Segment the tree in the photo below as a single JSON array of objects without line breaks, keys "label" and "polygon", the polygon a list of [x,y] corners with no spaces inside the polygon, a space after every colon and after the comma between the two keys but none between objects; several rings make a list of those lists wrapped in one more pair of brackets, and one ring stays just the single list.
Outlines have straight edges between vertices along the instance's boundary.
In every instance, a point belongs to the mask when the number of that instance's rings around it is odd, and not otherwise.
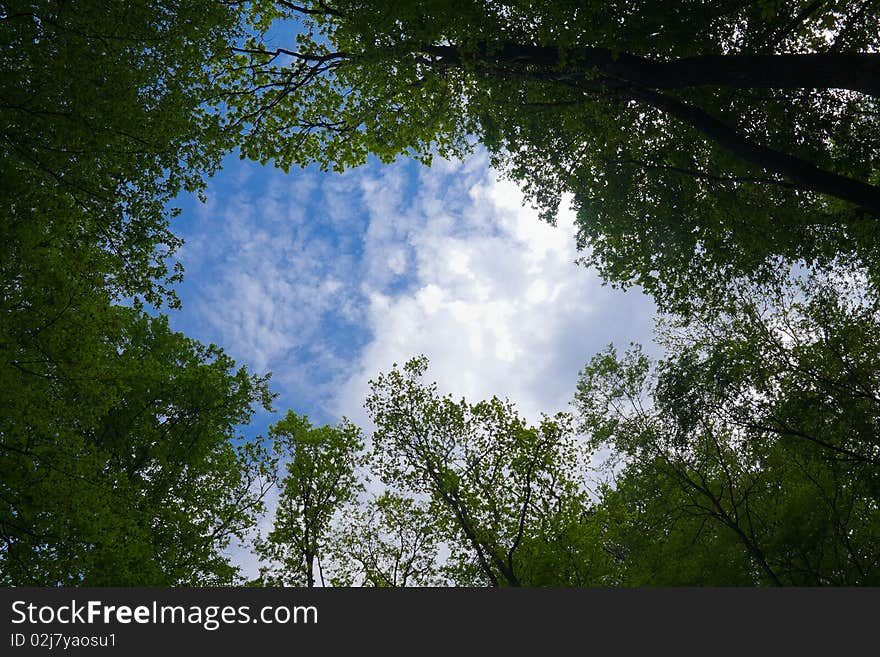
[{"label": "tree", "polygon": [[444,570],[457,585],[525,586],[582,585],[599,581],[602,552],[591,542],[587,494],[578,476],[579,452],[566,414],[544,419],[538,427],[528,427],[509,402],[493,399],[473,404],[438,395],[436,384],[424,385],[418,380],[427,369],[427,359],[420,357],[373,380],[365,406],[377,428],[373,435],[373,466],[385,484],[410,496],[426,496],[442,536],[452,553]]},{"label": "tree", "polygon": [[260,512],[270,482],[267,455],[259,441],[244,442],[237,438],[236,427],[248,421],[255,405],[269,406],[271,398],[264,378],[251,376],[215,346],[205,346],[169,330],[166,318],[151,318],[128,307],[101,307],[93,298],[90,305],[80,305],[36,331],[18,334],[10,351],[18,355],[0,370],[0,528],[0,581],[3,585],[62,586],[233,584],[237,570],[224,552],[234,537],[242,539]]},{"label": "tree", "polygon": [[379,495],[375,495],[363,506],[352,506],[347,509],[340,525],[334,529],[328,542],[328,551],[334,564],[333,586],[405,587],[410,586],[439,586],[445,581],[441,575],[442,563],[439,555],[441,535],[440,529],[429,505],[411,498],[386,491]]},{"label": "tree", "polygon": [[838,252],[855,255],[877,269],[880,139],[877,105],[880,62],[876,3],[863,0],[819,2],[715,2],[711,5],[569,1],[552,3],[421,0],[417,2],[318,0],[297,3],[282,1],[255,3],[256,30],[266,30],[275,19],[296,19],[302,26],[290,43],[277,48],[256,36],[238,48],[237,65],[225,72],[229,123],[241,132],[242,155],[286,168],[318,161],[324,169],[358,165],[371,153],[387,162],[404,153],[429,162],[433,154],[461,155],[480,142],[491,152],[494,164],[521,183],[547,219],[553,219],[563,194],[573,193],[578,216],[579,242],[607,279],[622,284],[638,282],[663,302],[681,304],[717,280],[772,272],[776,258],[826,261]]},{"label": "tree", "polygon": [[271,585],[314,587],[319,580],[322,586],[326,583],[321,563],[326,551],[326,542],[334,516],[353,500],[362,487],[357,471],[363,464],[363,442],[360,429],[345,420],[337,427],[313,427],[307,417],[288,411],[287,416],[269,428],[269,436],[274,442],[274,453],[285,461],[286,474],[282,480],[279,498],[272,531],[255,541],[254,547],[262,562],[259,583]]},{"label": "tree", "polygon": [[[90,283],[107,287],[123,297],[137,296],[156,305],[164,300],[175,303],[171,285],[179,279],[180,267],[167,265],[180,240],[169,231],[169,222],[176,212],[168,204],[180,190],[196,191],[202,187],[204,174],[214,172],[229,143],[219,128],[219,119],[203,107],[214,90],[207,63],[223,55],[242,32],[241,13],[233,3],[133,0],[121,3],[37,0],[32,2],[6,2],[0,10],[0,65],[4,72],[0,85],[0,201],[3,280],[6,287],[28,268],[54,269],[56,274],[76,281],[85,271],[92,272]],[[79,268],[77,259],[56,257],[59,252],[86,259],[88,267]]]},{"label": "tree", "polygon": [[876,436],[880,414],[880,317],[875,294],[863,294],[863,275],[838,271],[835,276],[813,272],[782,284],[738,287],[713,304],[721,312],[700,312],[690,319],[672,318],[662,336],[667,355],[655,367],[636,349],[619,359],[612,350],[593,359],[581,374],[576,397],[583,431],[592,434],[593,445],[608,444],[624,458],[613,489],[602,499],[606,514],[615,519],[610,539],[635,584],[872,585],[880,581],[880,445]]},{"label": "tree", "polygon": [[251,376],[215,346],[205,346],[170,331],[166,321],[114,303],[177,305],[172,287],[183,270],[169,261],[180,241],[170,230],[171,201],[180,190],[197,191],[229,145],[217,118],[203,106],[214,89],[207,62],[224,54],[241,33],[241,13],[234,3],[133,0],[123,3],[30,1],[2,3],[0,13],[0,233],[0,457],[3,473],[0,497],[0,580],[5,584],[173,585],[234,582],[235,572],[223,550],[253,522],[267,489],[266,455],[258,442],[242,443],[235,427],[249,420],[253,406],[270,404],[265,378]]}]

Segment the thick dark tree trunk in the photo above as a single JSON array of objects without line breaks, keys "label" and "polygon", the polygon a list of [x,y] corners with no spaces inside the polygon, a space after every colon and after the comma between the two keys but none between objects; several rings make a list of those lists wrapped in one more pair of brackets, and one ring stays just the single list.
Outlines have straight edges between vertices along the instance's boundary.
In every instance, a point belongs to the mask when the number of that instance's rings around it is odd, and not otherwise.
[{"label": "thick dark tree trunk", "polygon": [[660,63],[646,61],[633,67],[632,75],[640,78],[639,83],[652,88],[667,89],[709,85],[739,88],[821,89],[844,89],[880,97],[880,53],[817,53],[813,54],[752,55],[712,55],[686,58]]},{"label": "thick dark tree trunk", "polygon": [[738,88],[818,89],[844,89],[880,97],[880,53],[825,53],[758,55],[705,55],[661,61],[627,53],[618,53],[606,48],[583,48],[565,49],[565,64],[559,69],[560,52],[557,48],[506,43],[502,44],[485,44],[477,53],[464,53],[455,46],[434,46],[421,49],[428,54],[441,57],[446,63],[460,63],[466,60],[498,66],[529,66],[569,76],[597,73],[609,84],[632,84],[651,89],[668,89],[701,86],[718,86]]}]

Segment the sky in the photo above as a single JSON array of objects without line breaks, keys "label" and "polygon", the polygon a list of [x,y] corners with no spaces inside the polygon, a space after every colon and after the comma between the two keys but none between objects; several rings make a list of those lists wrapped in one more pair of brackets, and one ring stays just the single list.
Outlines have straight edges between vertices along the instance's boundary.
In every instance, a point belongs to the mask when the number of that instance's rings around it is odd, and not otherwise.
[{"label": "sky", "polygon": [[[207,204],[185,197],[173,229],[186,241],[177,255],[187,271],[178,291],[183,309],[170,312],[171,326],[200,341],[218,343],[238,362],[256,373],[272,372],[271,387],[278,395],[274,413],[258,413],[243,435],[261,434],[288,409],[307,414],[314,424],[336,424],[344,416],[369,431],[370,424],[363,407],[370,379],[421,353],[429,357],[428,381],[436,381],[441,391],[475,402],[495,395],[510,399],[530,422],[570,407],[578,373],[592,355],[613,343],[622,349],[635,340],[650,348],[655,306],[637,288],[624,292],[603,285],[594,271],[578,264],[572,211],[562,210],[555,227],[540,221],[515,185],[490,168],[485,152],[477,152],[464,161],[436,160],[431,168],[406,159],[387,166],[376,161],[341,174],[308,169],[289,172],[230,157],[206,188]],[[254,573],[254,561],[238,551],[236,558]]]},{"label": "sky", "polygon": [[[623,348],[631,342],[651,343],[654,306],[637,288],[624,292],[602,285],[594,271],[578,264],[572,211],[562,210],[555,227],[541,222],[512,181],[501,180],[481,152],[462,162],[437,160],[431,168],[406,159],[387,166],[377,162],[340,174],[309,169],[284,172],[232,157],[209,183],[206,204],[185,197],[174,229],[186,240],[178,255],[187,273],[178,290],[184,308],[171,314],[172,326],[192,337],[217,344],[256,373],[272,372],[272,387],[279,395],[275,409],[308,414],[314,423],[336,423],[343,416],[368,426],[362,406],[371,377],[422,353],[430,359],[428,378],[439,383],[441,390],[475,401],[495,395],[511,399],[528,419],[569,408],[578,372],[592,355],[611,343]],[[260,433],[280,415],[260,413],[248,432]]]}]

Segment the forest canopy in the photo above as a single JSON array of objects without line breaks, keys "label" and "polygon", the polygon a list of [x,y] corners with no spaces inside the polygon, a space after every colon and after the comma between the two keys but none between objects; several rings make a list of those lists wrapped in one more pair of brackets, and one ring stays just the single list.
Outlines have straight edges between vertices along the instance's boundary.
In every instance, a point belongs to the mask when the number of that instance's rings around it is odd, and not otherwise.
[{"label": "forest canopy", "polygon": [[[880,585],[880,9],[870,0],[711,2],[460,0],[318,0],[63,2],[0,2],[0,574],[0,585],[467,586]],[[526,419],[509,399],[459,400],[428,381],[429,361],[420,355],[376,373],[364,402],[369,424],[315,424],[300,410],[288,410],[260,437],[247,429],[257,411],[273,412],[269,376],[235,363],[225,350],[171,329],[182,265],[173,259],[182,242],[174,223],[181,193],[202,194],[227,153],[289,170],[311,166],[330,174],[374,160],[461,158],[484,151],[497,171],[517,183],[545,221],[554,222],[563,203],[573,203],[581,259],[613,286],[640,286],[660,308],[654,358],[637,344],[584,355],[569,410]],[[242,572],[229,550],[244,544],[260,562],[258,574]]]},{"label": "forest canopy", "polygon": [[213,89],[207,63],[225,53],[244,25],[239,9],[217,2],[0,2],[0,332],[0,585],[199,585],[232,583],[237,573],[226,548],[256,521],[270,482],[268,462],[259,442],[243,443],[240,432],[257,408],[271,405],[266,377],[251,374],[214,345],[204,345],[170,329],[167,316],[143,311],[144,306],[178,305],[173,287],[183,270],[170,259],[181,241],[169,225],[176,212],[168,203],[182,190],[198,190],[226,149],[218,118],[202,107]]}]

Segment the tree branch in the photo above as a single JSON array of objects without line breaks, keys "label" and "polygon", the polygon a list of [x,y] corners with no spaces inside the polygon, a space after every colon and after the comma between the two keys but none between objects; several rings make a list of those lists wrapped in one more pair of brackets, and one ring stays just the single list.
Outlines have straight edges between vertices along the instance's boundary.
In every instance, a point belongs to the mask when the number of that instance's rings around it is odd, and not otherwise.
[{"label": "tree branch", "polygon": [[764,169],[786,176],[804,190],[826,194],[859,206],[875,216],[880,215],[880,188],[820,168],[807,161],[755,143],[698,107],[690,105],[669,96],[648,89],[632,88],[627,94],[631,99],[643,102],[685,123],[741,159]]}]

